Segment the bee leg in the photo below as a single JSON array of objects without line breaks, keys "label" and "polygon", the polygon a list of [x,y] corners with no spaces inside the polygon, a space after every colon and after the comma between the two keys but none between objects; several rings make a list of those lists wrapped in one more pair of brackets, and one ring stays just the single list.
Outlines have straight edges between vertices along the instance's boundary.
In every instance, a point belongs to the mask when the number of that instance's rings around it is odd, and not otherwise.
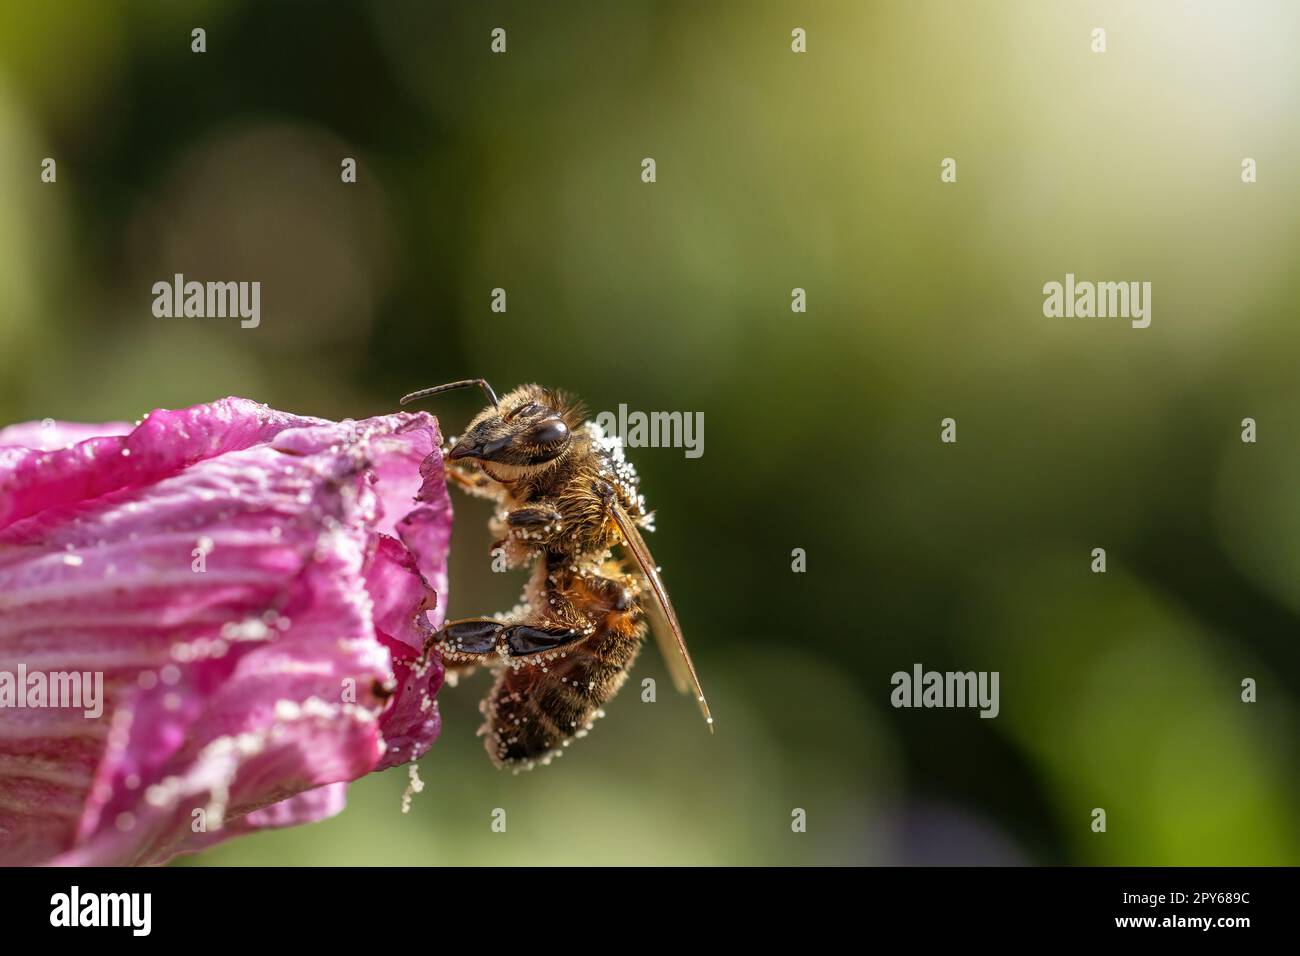
[{"label": "bee leg", "polygon": [[505,636],[505,645],[510,656],[522,656],[552,650],[572,643],[585,636],[583,632],[568,627],[553,625],[539,627],[525,624],[517,624],[508,627]]},{"label": "bee leg", "polygon": [[517,509],[509,513],[506,518],[507,524],[513,528],[528,528],[541,527],[559,522],[562,517],[558,511],[548,507],[526,506]]},{"label": "bee leg", "polygon": [[447,480],[458,486],[464,492],[475,497],[481,497],[496,500],[500,498],[500,487],[479,469],[467,465],[463,462],[449,462],[445,465],[445,475]]},{"label": "bee leg", "polygon": [[425,649],[436,648],[445,661],[458,665],[470,665],[489,662],[502,656],[517,657],[553,650],[585,637],[582,631],[560,625],[540,624],[505,623],[489,618],[472,618],[449,622],[431,637]]},{"label": "bee leg", "polygon": [[426,643],[425,653],[435,647],[444,660],[460,664],[473,664],[483,662],[495,655],[499,636],[508,625],[492,618],[471,618],[448,622],[438,631],[431,635]]},{"label": "bee leg", "polygon": [[612,506],[618,497],[613,486],[604,480],[597,480],[591,488],[601,503],[603,521],[607,521],[611,515]]},{"label": "bee leg", "polygon": [[607,577],[594,577],[586,580],[585,584],[595,598],[599,600],[601,608],[606,611],[625,612],[633,605],[633,594],[624,583]]}]

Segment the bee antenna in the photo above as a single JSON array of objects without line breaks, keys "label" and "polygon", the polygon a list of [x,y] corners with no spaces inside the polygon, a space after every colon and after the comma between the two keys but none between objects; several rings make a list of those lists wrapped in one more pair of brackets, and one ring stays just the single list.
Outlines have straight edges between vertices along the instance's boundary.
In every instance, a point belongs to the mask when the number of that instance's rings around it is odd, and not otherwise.
[{"label": "bee antenna", "polygon": [[499,407],[498,398],[491,386],[485,379],[480,378],[458,381],[416,391],[406,395],[401,399],[399,404],[405,405],[412,401],[436,394],[460,388],[477,386],[481,387],[494,407]]}]

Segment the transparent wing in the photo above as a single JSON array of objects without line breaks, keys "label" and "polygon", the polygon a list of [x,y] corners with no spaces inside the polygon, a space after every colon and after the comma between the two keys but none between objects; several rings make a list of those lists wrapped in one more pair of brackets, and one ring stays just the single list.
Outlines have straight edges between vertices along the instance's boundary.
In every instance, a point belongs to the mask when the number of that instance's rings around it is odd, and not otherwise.
[{"label": "transparent wing", "polygon": [[694,694],[712,733],[713,719],[687,648],[679,622],[657,569],[656,562],[634,521],[620,505],[614,503],[613,516],[621,531],[626,548],[630,551],[648,582],[655,598],[654,602],[646,602],[652,630],[679,692]]}]

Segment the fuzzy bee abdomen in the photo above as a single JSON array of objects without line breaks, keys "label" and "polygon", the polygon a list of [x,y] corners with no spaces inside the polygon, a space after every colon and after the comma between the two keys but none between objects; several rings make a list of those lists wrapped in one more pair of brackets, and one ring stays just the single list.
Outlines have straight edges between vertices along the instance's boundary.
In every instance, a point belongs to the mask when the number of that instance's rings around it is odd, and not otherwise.
[{"label": "fuzzy bee abdomen", "polygon": [[482,706],[487,721],[479,733],[486,735],[485,748],[495,764],[526,770],[538,762],[546,763],[573,739],[585,735],[603,707],[620,689],[639,651],[646,629],[636,606],[607,614],[603,628],[559,657],[505,668]]}]

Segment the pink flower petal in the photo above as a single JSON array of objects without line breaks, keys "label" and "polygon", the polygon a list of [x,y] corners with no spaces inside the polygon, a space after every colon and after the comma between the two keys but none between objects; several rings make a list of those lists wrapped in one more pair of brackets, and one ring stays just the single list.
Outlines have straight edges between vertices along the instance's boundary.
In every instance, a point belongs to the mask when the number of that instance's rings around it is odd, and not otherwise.
[{"label": "pink flower petal", "polygon": [[91,424],[60,422],[50,419],[39,422],[28,422],[0,428],[0,447],[16,446],[43,451],[52,451],[64,448],[92,438],[128,434],[134,426],[124,422],[115,422]]},{"label": "pink flower petal", "polygon": [[[129,434],[118,434],[114,425],[107,436],[87,439],[72,447],[35,455],[32,448],[0,447],[0,528],[47,508],[82,502],[119,489],[147,485],[202,460],[263,444],[285,429],[321,421],[288,415],[244,399],[228,398],[217,402],[178,411],[155,411]],[[15,435],[31,436],[33,424],[16,427]],[[65,426],[74,432],[87,426]]]},{"label": "pink flower petal", "polygon": [[441,664],[418,660],[446,579],[445,557],[451,514],[442,475],[437,422],[424,413],[336,423],[285,415],[239,398],[176,412],[155,412],[131,434],[90,439],[69,449],[0,448],[0,671],[103,672],[103,717],[91,720],[75,709],[31,708],[7,711],[0,732],[0,863],[152,863],[226,836],[325,806],[330,798],[294,798],[424,754],[437,734]]},{"label": "pink flower petal", "polygon": [[195,852],[234,835],[249,833],[264,829],[282,828],[320,821],[336,815],[346,807],[346,783],[335,783],[308,790],[261,810],[252,812],[229,822],[225,829],[212,833],[193,833],[176,849],[183,853]]}]

